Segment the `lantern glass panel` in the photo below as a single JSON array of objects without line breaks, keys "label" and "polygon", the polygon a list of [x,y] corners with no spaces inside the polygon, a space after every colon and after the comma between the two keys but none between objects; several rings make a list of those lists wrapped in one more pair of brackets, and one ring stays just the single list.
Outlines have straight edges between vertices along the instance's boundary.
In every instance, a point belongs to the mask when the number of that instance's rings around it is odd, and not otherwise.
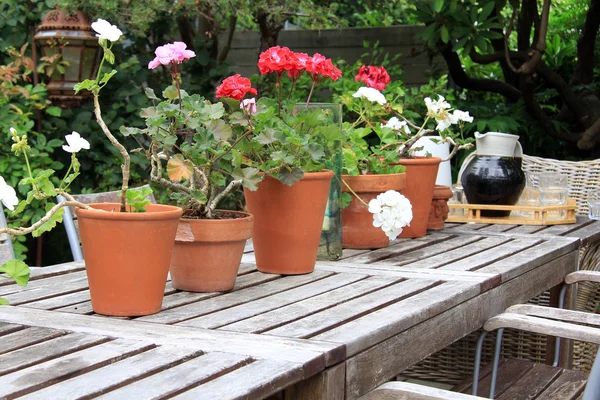
[{"label": "lantern glass panel", "polygon": [[63,59],[69,63],[69,64],[66,68],[64,76],[66,81],[79,81],[80,79],[79,75],[80,73],[81,52],[82,48],[80,47],[66,46],[63,49]]},{"label": "lantern glass panel", "polygon": [[93,79],[95,78],[94,74],[96,54],[97,54],[97,48],[84,48],[83,59],[82,80],[87,79]]}]

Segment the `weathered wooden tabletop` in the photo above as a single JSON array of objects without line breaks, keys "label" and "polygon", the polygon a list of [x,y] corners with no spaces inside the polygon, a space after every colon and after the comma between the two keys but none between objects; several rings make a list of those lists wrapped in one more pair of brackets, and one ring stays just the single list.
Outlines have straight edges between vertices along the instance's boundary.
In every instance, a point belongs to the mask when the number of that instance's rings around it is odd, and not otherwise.
[{"label": "weathered wooden tabletop", "polygon": [[74,398],[99,396],[117,398],[161,398],[173,396],[201,399],[263,398],[280,392],[280,398],[329,399],[355,399],[424,358],[480,327],[487,319],[560,283],[565,275],[577,268],[578,248],[600,238],[600,222],[583,220],[567,228],[556,226],[533,232],[528,227],[453,225],[418,239],[397,239],[388,248],[372,251],[345,251],[342,261],[318,263],[314,274],[287,277],[256,272],[251,246],[244,258],[235,289],[227,293],[190,293],[177,291],[167,282],[161,313],[133,319],[99,317],[92,312],[83,263],[70,263],[36,270],[26,289],[7,282],[0,283],[0,295],[10,301],[12,307],[0,307],[0,397]]}]

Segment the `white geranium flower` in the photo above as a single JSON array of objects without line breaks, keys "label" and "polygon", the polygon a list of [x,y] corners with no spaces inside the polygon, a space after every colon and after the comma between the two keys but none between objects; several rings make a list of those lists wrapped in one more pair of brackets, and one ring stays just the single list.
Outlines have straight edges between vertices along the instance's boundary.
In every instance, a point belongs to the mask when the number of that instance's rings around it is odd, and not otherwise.
[{"label": "white geranium flower", "polygon": [[357,98],[364,98],[372,102],[376,102],[381,105],[386,105],[387,101],[384,95],[378,90],[373,88],[367,87],[361,87],[351,96]]},{"label": "white geranium flower", "polygon": [[112,42],[119,40],[120,36],[123,34],[121,30],[114,25],[111,24],[107,21],[103,19],[99,19],[91,24],[92,29],[97,32],[96,36],[100,39],[106,39]]},{"label": "white geranium flower", "polygon": [[5,182],[4,178],[0,176],[0,199],[6,208],[13,211],[15,206],[19,203],[15,190]]},{"label": "white geranium flower", "polygon": [[11,135],[11,136],[15,136],[17,134],[17,130],[13,127],[11,127],[10,126],[9,131]]},{"label": "white geranium flower", "polygon": [[405,120],[401,120],[394,116],[394,117],[390,118],[386,124],[381,124],[381,127],[387,127],[396,130],[404,130],[404,131],[408,136],[411,132],[407,122]]},{"label": "white geranium flower", "polygon": [[74,131],[69,135],[64,136],[68,144],[62,146],[63,150],[72,153],[76,153],[83,149],[90,149],[90,145],[88,141],[80,136],[79,132]]},{"label": "white geranium flower", "polygon": [[373,226],[381,228],[391,241],[395,239],[401,234],[404,227],[409,225],[413,217],[412,210],[412,206],[409,200],[398,192],[390,190],[377,196],[377,197],[369,202],[369,210],[373,215]]},{"label": "white geranium flower", "polygon": [[427,97],[424,100],[430,116],[435,118],[437,114],[438,115],[443,113],[447,110],[451,108],[451,105],[447,102],[443,96],[438,95],[438,100],[433,101],[431,98]]},{"label": "white geranium flower", "polygon": [[473,122],[473,117],[471,116],[470,115],[468,111],[454,110],[453,115],[453,117],[455,117],[457,121],[472,122]]},{"label": "white geranium flower", "polygon": [[447,113],[444,117],[445,118],[435,119],[438,123],[437,127],[436,125],[436,130],[440,131],[441,132],[445,130],[452,125],[458,123],[458,120],[456,116],[452,114]]}]

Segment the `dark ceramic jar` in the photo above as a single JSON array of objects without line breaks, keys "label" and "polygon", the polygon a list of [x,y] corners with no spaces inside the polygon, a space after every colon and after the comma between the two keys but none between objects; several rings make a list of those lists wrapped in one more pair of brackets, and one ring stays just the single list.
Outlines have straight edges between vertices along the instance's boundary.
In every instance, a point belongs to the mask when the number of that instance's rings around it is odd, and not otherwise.
[{"label": "dark ceramic jar", "polygon": [[[462,173],[461,180],[468,203],[473,204],[502,205],[515,205],[518,201],[521,194],[525,186],[525,175],[521,167],[522,157],[475,156],[469,163]],[[493,217],[502,217],[510,215],[510,211],[481,211],[482,216]]]}]

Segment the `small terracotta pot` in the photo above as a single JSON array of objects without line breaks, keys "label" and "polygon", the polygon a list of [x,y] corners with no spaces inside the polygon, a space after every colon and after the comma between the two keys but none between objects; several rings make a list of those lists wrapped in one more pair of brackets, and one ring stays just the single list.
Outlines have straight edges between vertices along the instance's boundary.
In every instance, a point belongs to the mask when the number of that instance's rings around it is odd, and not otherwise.
[{"label": "small terracotta pot", "polygon": [[[358,200],[355,196],[351,194],[352,199],[349,205],[342,210],[342,244],[343,248],[352,249],[373,249],[387,247],[389,244],[389,239],[382,229],[373,226],[373,215],[368,211],[368,207]],[[355,193],[366,203],[375,198],[380,194],[390,190],[394,190],[399,191],[405,188],[406,178],[406,173],[400,173],[398,174],[370,175],[349,176],[351,175],[342,175],[343,181],[350,186]],[[342,192],[350,192],[345,184],[342,184]]]},{"label": "small terracotta pot", "polygon": [[182,218],[179,223],[172,256],[170,270],[173,287],[181,290],[197,292],[217,292],[230,290],[234,287],[246,241],[252,236],[254,217],[246,213],[228,211],[226,212],[245,216],[241,218],[219,219],[196,219]]},{"label": "small terracotta pot", "polygon": [[113,212],[121,207],[118,203],[90,203],[91,210],[80,209],[76,210],[86,267],[93,311],[100,314],[115,316],[139,316],[152,314],[160,311],[176,232],[178,223],[183,211],[178,207],[154,204],[148,205],[145,213]]},{"label": "small terracotta pot", "polygon": [[412,238],[421,237],[426,234],[430,208],[433,195],[433,191],[441,158],[437,157],[417,157],[412,159],[400,159],[398,163],[406,167],[406,187],[402,193],[408,198],[412,206],[413,218],[409,226],[405,227],[399,237],[404,238]]},{"label": "small terracotta pot", "polygon": [[253,242],[258,270],[262,272],[287,275],[310,273],[314,270],[331,180],[334,175],[332,171],[305,173],[303,178],[290,187],[271,177],[267,177],[260,182],[256,191],[244,190],[248,210],[255,218]]},{"label": "small terracotta pot", "polygon": [[440,230],[444,228],[444,221],[448,218],[449,208],[447,204],[448,200],[454,195],[448,186],[439,185],[435,185],[433,195],[427,227],[428,230]]}]

